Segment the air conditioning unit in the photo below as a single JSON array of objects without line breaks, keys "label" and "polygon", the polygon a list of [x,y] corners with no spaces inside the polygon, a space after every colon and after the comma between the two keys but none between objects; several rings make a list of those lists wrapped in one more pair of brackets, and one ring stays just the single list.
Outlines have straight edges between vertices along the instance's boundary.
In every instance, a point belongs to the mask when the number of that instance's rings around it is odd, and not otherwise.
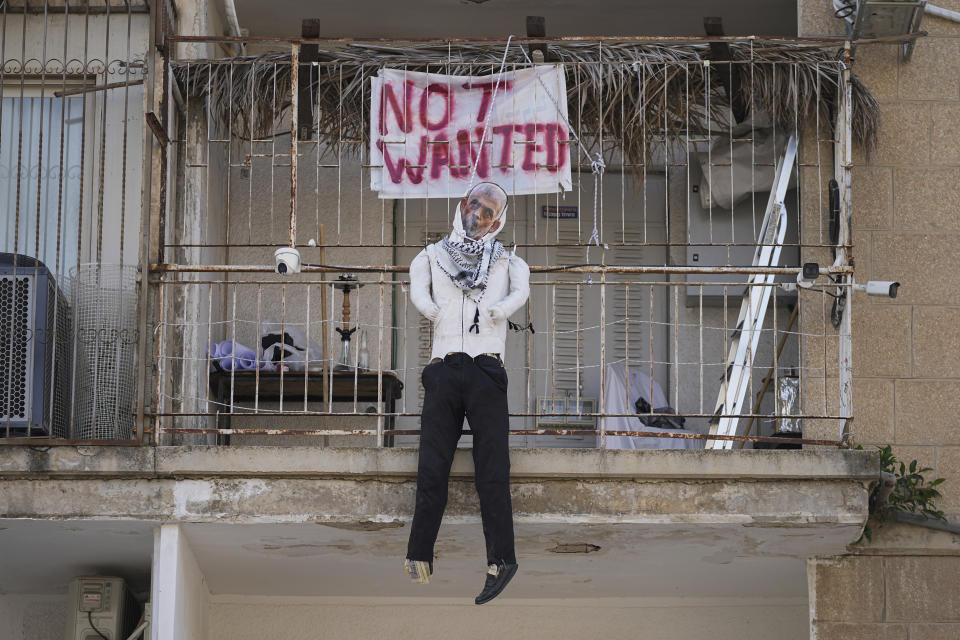
[{"label": "air conditioning unit", "polygon": [[54,276],[42,262],[30,257],[16,254],[0,253],[0,436],[26,436],[67,437],[70,423],[70,381],[72,366],[71,313],[67,296],[59,286]]},{"label": "air conditioning unit", "polygon": [[140,608],[122,578],[105,576],[75,577],[69,587],[68,613],[65,640],[125,640],[137,627],[140,617]]}]

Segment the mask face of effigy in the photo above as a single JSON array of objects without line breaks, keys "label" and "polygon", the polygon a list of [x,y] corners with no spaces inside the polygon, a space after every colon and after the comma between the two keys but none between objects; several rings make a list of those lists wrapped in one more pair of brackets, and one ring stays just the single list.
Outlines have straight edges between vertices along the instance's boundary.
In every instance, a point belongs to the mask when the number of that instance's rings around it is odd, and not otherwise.
[{"label": "mask face of effigy", "polygon": [[494,231],[499,227],[501,215],[506,202],[506,198],[501,189],[495,185],[488,183],[482,183],[474,187],[466,197],[462,199],[460,204],[461,224],[465,235],[472,240],[479,240],[489,233]]}]

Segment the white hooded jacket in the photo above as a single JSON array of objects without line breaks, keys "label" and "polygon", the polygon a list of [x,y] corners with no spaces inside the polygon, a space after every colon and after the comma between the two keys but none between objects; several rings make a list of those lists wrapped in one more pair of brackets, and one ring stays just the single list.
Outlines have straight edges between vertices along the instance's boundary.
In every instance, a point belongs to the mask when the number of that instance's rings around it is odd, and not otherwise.
[{"label": "white hooded jacket", "polygon": [[[497,261],[489,266],[486,288],[478,303],[465,291],[456,285],[437,262],[447,256],[443,248],[435,243],[428,246],[415,257],[410,266],[411,300],[421,314],[433,322],[434,334],[431,358],[444,356],[450,352],[464,352],[471,356],[489,352],[504,356],[507,325],[507,318],[523,306],[529,295],[529,268],[525,261],[506,249]],[[451,236],[453,240],[463,242],[465,237],[458,203]],[[507,214],[504,210],[497,229],[483,237],[481,241],[492,240],[505,226]],[[479,333],[469,332],[479,309]]]}]

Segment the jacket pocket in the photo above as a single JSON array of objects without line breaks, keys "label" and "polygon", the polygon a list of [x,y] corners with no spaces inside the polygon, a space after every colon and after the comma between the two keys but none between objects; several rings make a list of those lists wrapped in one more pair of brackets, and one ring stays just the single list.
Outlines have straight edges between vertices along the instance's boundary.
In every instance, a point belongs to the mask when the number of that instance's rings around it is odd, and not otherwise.
[{"label": "jacket pocket", "polygon": [[436,319],[433,322],[435,329],[439,330],[442,324],[446,325],[450,324],[449,318],[451,314],[452,309],[457,306],[453,300],[446,299],[448,300],[438,300],[437,302],[439,309]]}]

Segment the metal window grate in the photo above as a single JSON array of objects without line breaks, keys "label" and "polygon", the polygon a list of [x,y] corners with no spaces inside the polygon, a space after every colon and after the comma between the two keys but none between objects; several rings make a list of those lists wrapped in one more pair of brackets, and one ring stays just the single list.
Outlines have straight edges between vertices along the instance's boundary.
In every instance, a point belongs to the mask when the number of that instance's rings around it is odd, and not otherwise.
[{"label": "metal window grate", "polygon": [[77,356],[77,375],[75,397],[76,424],[75,437],[83,439],[127,439],[131,437],[134,417],[133,410],[135,372],[134,368],[137,339],[136,316],[136,266],[88,264],[73,270],[73,277],[77,332],[76,348]]}]

